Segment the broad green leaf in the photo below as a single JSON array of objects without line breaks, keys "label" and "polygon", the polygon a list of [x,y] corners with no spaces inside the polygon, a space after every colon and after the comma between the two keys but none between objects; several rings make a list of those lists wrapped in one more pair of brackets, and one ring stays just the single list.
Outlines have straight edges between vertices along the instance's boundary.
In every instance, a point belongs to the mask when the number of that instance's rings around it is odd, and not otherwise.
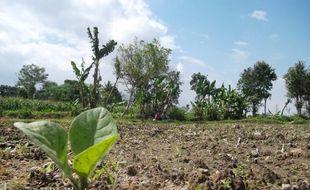
[{"label": "broad green leaf", "polygon": [[80,177],[87,178],[89,175],[93,170],[97,164],[100,159],[106,154],[119,138],[119,134],[113,134],[106,138],[100,142],[90,147],[76,156],[74,159],[73,163],[73,167],[76,172]]},{"label": "broad green leaf", "polygon": [[50,158],[62,169],[67,176],[71,175],[71,170],[68,165],[67,158],[67,147],[68,137],[67,133],[64,128],[59,125],[59,124],[47,121],[39,121],[30,123],[17,122],[13,125],[24,132],[30,139],[32,141],[38,146],[45,151]]},{"label": "broad green leaf", "polygon": [[77,155],[85,150],[90,147],[96,144],[101,142],[105,139],[111,135],[117,134],[117,128],[110,113],[104,108],[93,108],[95,109],[88,110],[83,112],[74,119],[71,125],[69,133],[69,137],[72,151]]}]

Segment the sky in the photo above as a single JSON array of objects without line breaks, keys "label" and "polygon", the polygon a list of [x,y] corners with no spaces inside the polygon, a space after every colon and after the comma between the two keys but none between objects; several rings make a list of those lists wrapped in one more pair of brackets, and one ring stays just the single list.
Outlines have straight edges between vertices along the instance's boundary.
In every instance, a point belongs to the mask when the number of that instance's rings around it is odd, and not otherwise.
[{"label": "sky", "polygon": [[[91,50],[86,31],[87,27],[99,26],[99,40],[103,43],[111,39],[115,40],[120,44],[132,43],[135,37],[147,41],[158,38],[163,46],[172,49],[170,68],[181,72],[182,92],[179,102],[183,106],[194,100],[195,94],[190,88],[189,82],[192,74],[198,71],[208,76],[209,80],[216,80],[219,87],[222,83],[235,87],[242,71],[260,61],[264,60],[274,68],[278,76],[278,80],[274,82],[271,99],[267,103],[267,107],[273,112],[281,110],[286,100],[285,82],[282,75],[299,60],[303,60],[309,66],[310,58],[310,1],[306,0],[233,0],[99,0],[64,0],[60,1],[50,0],[0,0],[0,84],[15,85],[17,81],[17,73],[24,64],[35,64],[45,68],[49,76],[48,80],[54,81],[60,84],[66,79],[75,79],[70,63],[71,60],[80,63],[83,57],[88,64],[91,60]],[[115,56],[115,52],[103,59],[100,67],[103,81],[114,80],[112,61]],[[290,114],[296,112],[292,104],[286,112]]]}]

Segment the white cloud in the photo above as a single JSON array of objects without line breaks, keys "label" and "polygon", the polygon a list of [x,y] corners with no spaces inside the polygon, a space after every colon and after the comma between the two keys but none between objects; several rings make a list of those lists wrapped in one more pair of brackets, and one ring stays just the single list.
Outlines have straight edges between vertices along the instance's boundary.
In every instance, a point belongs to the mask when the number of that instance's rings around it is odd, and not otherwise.
[{"label": "white cloud", "polygon": [[206,66],[206,64],[203,60],[199,59],[189,56],[180,56],[179,59],[189,63],[195,64],[201,66]]},{"label": "white cloud", "polygon": [[250,15],[251,17],[257,20],[262,21],[268,21],[267,16],[267,12],[260,10],[254,10]]},{"label": "white cloud", "polygon": [[243,41],[237,41],[233,43],[237,46],[243,47],[248,45],[248,43]]},{"label": "white cloud", "polygon": [[184,71],[184,64],[183,64],[179,62],[180,63],[177,63],[175,68],[177,68],[175,69],[181,73],[185,72]]},{"label": "white cloud", "polygon": [[180,49],[180,47],[178,47],[175,43],[175,36],[167,35],[165,36],[163,36],[159,38],[159,40],[162,46],[173,50],[174,49]]},{"label": "white cloud", "polygon": [[249,53],[245,51],[240,49],[235,48],[233,49],[232,50],[232,54],[231,54],[234,61],[238,63],[244,62],[248,59],[249,55]]},{"label": "white cloud", "polygon": [[[142,0],[79,0],[65,1],[58,3],[52,0],[47,0],[39,3],[35,0],[17,0],[13,2],[10,0],[2,0],[0,3],[0,56],[3,58],[0,62],[0,67],[5,68],[8,63],[13,64],[15,69],[21,68],[21,65],[33,63],[45,67],[50,75],[49,80],[53,80],[60,83],[67,78],[74,77],[71,70],[70,60],[73,60],[79,63],[83,57],[89,62],[91,58],[91,50],[88,38],[86,32],[87,27],[99,26],[99,36],[101,45],[110,39],[116,40],[119,44],[132,42],[135,36],[141,39],[148,41],[158,37],[165,46],[172,48],[179,48],[175,43],[175,36],[169,34],[167,26],[154,17],[147,4]],[[110,63],[113,57],[109,56],[102,61],[101,70],[103,74],[103,80],[114,80],[113,73],[113,68]],[[8,75],[3,68],[0,72],[0,81],[8,81],[4,77]],[[13,77],[19,70],[11,70]],[[10,58],[11,55],[15,55],[16,59]]]}]

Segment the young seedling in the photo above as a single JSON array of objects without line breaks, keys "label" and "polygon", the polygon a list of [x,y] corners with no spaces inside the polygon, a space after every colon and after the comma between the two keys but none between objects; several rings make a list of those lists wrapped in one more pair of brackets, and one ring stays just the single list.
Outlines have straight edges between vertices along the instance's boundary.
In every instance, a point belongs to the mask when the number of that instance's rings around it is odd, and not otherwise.
[{"label": "young seedling", "polygon": [[[116,125],[110,113],[105,108],[93,108],[95,109],[88,110],[75,117],[71,124],[70,129],[68,134],[65,129],[58,124],[48,121],[38,121],[29,123],[18,122],[13,125],[22,131],[37,145],[46,152],[46,153],[58,166],[64,173],[65,177],[68,177],[75,189],[82,190],[88,189],[89,177],[97,164],[116,142],[119,138]],[[75,154],[73,161],[73,168],[70,167],[68,163],[68,135],[72,152]],[[73,175],[74,171],[76,173],[79,179],[77,180]]]}]

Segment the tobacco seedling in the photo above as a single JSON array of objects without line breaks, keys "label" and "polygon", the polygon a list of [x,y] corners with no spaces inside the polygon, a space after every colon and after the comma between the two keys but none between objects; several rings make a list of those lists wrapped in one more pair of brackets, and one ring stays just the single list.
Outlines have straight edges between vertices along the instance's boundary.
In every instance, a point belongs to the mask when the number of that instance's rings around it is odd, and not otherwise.
[{"label": "tobacco seedling", "polygon": [[[29,123],[18,122],[13,125],[22,131],[37,145],[46,152],[46,153],[62,170],[72,183],[75,189],[82,190],[88,189],[89,178],[98,162],[107,154],[110,149],[116,142],[119,138],[116,125],[110,113],[104,108],[95,108],[83,112],[72,120],[68,135],[65,129],[58,124],[48,121],[38,121]],[[68,157],[68,137],[72,152],[74,153],[73,164],[73,168],[70,167]],[[77,180],[73,174],[75,172],[79,179]]]}]

